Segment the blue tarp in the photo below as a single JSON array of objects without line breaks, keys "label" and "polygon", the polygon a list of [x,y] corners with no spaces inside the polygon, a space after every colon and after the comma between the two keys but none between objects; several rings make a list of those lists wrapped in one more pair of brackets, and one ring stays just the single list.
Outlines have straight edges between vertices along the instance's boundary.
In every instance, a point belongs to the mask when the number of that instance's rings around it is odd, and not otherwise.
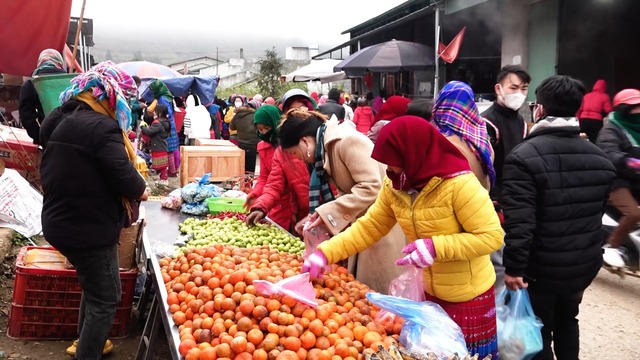
[{"label": "blue tarp", "polygon": [[[204,106],[211,103],[214,99],[218,82],[217,76],[204,76],[184,75],[179,77],[169,78],[159,78],[168,88],[174,96],[186,96],[191,92],[197,95]],[[140,90],[142,98],[148,101],[153,101],[153,93],[148,89],[148,85],[156,79],[143,79]]]}]

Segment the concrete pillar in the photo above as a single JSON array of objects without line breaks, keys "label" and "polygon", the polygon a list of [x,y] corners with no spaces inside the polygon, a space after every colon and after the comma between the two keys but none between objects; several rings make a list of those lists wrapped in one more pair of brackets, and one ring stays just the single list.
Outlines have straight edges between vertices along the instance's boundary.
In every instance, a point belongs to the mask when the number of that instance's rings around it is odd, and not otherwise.
[{"label": "concrete pillar", "polygon": [[529,7],[529,2],[521,0],[505,0],[504,3],[502,21],[502,49],[501,66],[509,65],[513,64],[522,66],[527,69],[528,51],[528,45],[529,19],[528,15]]}]

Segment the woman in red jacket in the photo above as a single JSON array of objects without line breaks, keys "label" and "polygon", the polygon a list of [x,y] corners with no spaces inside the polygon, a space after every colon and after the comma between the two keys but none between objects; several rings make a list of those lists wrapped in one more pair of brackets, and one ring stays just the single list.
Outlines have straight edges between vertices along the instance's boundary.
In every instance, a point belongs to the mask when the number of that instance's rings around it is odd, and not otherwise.
[{"label": "woman in red jacket", "polygon": [[603,126],[603,117],[605,116],[613,110],[610,98],[606,91],[606,81],[601,79],[594,84],[592,92],[586,94],[583,98],[582,104],[576,116],[579,119],[582,132],[586,133],[589,140],[593,143],[595,143],[598,135]]},{"label": "woman in red jacket", "polygon": [[301,161],[288,156],[277,144],[276,129],[281,117],[280,109],[273,105],[263,105],[254,113],[254,123],[258,130],[258,135],[262,140],[258,145],[258,150],[260,161],[260,173],[256,184],[251,194],[249,194],[245,203],[245,208],[250,209],[251,213],[247,218],[248,224],[254,224],[268,214],[269,218],[285,229],[292,230],[297,221],[305,217],[308,213],[308,194],[309,174],[305,164]]}]

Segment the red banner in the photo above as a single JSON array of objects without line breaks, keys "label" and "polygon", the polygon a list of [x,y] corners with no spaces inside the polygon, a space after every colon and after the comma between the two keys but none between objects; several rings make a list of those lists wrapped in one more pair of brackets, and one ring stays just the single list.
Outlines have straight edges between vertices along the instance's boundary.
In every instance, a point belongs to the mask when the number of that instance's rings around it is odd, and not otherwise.
[{"label": "red banner", "polygon": [[62,55],[67,36],[70,18],[72,0],[3,0],[0,18],[0,23],[3,30],[0,33],[0,72],[15,75],[30,76],[36,66],[38,57],[41,51],[48,48],[57,49]]}]

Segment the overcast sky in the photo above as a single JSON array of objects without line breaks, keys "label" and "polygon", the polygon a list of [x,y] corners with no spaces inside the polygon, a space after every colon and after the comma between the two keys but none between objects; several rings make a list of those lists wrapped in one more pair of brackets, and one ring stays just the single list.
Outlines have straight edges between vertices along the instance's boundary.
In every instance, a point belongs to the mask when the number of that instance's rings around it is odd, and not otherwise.
[{"label": "overcast sky", "polygon": [[[407,0],[348,1],[340,0],[235,0],[231,1],[209,0],[86,0],[85,17],[94,19],[94,36],[96,43],[100,43],[100,37],[125,35],[130,39],[144,39],[156,35],[167,33],[183,38],[197,39],[201,38],[208,39],[225,38],[225,43],[231,42],[239,48],[247,40],[290,39],[291,45],[300,46],[319,44],[322,51],[349,39],[348,35],[339,35],[342,31],[361,23],[390,9]],[[73,0],[71,16],[79,16],[83,0]],[[269,42],[264,42],[261,49],[267,48]]]}]

